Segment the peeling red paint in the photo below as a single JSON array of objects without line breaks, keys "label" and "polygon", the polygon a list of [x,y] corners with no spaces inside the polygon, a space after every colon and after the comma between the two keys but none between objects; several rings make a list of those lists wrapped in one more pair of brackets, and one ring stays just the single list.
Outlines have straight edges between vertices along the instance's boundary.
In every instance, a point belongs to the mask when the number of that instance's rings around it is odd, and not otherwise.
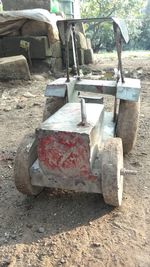
[{"label": "peeling red paint", "polygon": [[46,167],[49,171],[54,173],[56,171],[61,177],[61,173],[67,177],[83,177],[86,179],[94,180],[94,176],[91,174],[90,165],[90,148],[88,136],[87,137],[77,133],[59,132],[55,132],[48,135],[44,135],[39,138],[38,145],[38,158],[41,164]]}]

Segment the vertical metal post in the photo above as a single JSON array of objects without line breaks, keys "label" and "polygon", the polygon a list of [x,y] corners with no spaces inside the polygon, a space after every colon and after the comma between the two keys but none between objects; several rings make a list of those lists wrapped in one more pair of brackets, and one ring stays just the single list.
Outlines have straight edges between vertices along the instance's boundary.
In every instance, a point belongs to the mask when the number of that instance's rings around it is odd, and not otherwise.
[{"label": "vertical metal post", "polygon": [[65,48],[66,62],[66,66],[67,78],[67,82],[71,81],[70,80],[69,75],[69,45],[70,31],[70,27],[66,22],[65,25]]},{"label": "vertical metal post", "polygon": [[121,79],[122,83],[124,83],[124,78],[122,64],[121,56],[122,50],[122,42],[121,33],[119,28],[117,24],[114,23],[114,25],[113,23],[115,36],[116,45],[118,60],[118,70],[120,71]]},{"label": "vertical metal post", "polygon": [[[124,83],[124,78],[123,73],[122,62],[121,58],[122,48],[122,42],[121,33],[119,28],[117,24],[115,23],[113,23],[114,31],[116,45],[118,60],[118,71],[120,71],[120,74],[122,83]],[[114,108],[114,112],[113,121],[116,122],[117,116],[117,110],[118,102],[116,97],[115,95]],[[117,77],[117,82],[118,84],[119,77]]]},{"label": "vertical metal post", "polygon": [[82,97],[81,102],[81,125],[84,126],[87,124],[87,120],[86,107],[85,101]]},{"label": "vertical metal post", "polygon": [[[77,65],[76,58],[75,45],[74,41],[73,32],[71,28],[71,35],[72,41],[73,55],[74,64],[75,72],[78,72],[77,71]],[[76,73],[76,74],[77,74],[78,73]]]},{"label": "vertical metal post", "polygon": [[77,42],[76,37],[75,26],[76,25],[72,24],[73,39],[74,40],[75,52],[76,58],[77,72],[78,80],[80,80],[80,76],[79,61],[77,47]]}]

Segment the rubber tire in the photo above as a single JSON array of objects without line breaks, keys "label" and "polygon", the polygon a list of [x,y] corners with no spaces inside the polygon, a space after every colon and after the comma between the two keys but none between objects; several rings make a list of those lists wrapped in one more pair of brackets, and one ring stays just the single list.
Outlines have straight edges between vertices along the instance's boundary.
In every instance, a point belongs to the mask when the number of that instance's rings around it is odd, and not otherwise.
[{"label": "rubber tire", "polygon": [[105,142],[103,153],[102,156],[102,192],[104,199],[104,201],[108,204],[116,207],[121,206],[122,201],[123,189],[123,176],[119,174],[122,168],[123,170],[123,153],[122,140],[119,138],[111,138]]},{"label": "rubber tire", "polygon": [[124,154],[126,154],[130,152],[133,148],[136,142],[138,128],[140,111],[140,98],[138,102],[127,101],[125,100],[120,100],[119,110],[117,123],[116,132],[116,136],[121,138],[123,143],[123,150]]},{"label": "rubber tire", "polygon": [[57,111],[66,103],[66,99],[65,98],[55,97],[49,97],[46,99],[43,115],[43,121],[45,121],[47,119]]},{"label": "rubber tire", "polygon": [[32,186],[31,182],[31,178],[29,172],[29,170],[32,165],[37,158],[37,142],[36,142],[34,134],[30,134],[26,135],[18,148],[17,153],[15,159],[14,174],[15,184],[18,191],[26,195],[36,195],[40,193],[43,189],[43,188],[35,186]]}]

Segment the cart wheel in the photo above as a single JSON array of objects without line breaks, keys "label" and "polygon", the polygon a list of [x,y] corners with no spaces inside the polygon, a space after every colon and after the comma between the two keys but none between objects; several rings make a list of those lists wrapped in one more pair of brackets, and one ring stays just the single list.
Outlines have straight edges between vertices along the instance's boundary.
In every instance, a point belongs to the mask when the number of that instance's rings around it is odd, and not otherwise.
[{"label": "cart wheel", "polygon": [[33,134],[31,134],[25,136],[18,149],[17,152],[15,160],[14,175],[16,188],[22,193],[28,195],[35,195],[39,194],[42,190],[43,188],[35,186],[32,186],[30,177],[29,170],[32,165],[37,158],[37,144],[35,138]]},{"label": "cart wheel", "polygon": [[46,99],[43,115],[43,121],[44,121],[50,117],[52,115],[58,110],[66,103],[66,99],[65,98],[57,97],[49,97]]},{"label": "cart wheel", "polygon": [[116,136],[121,138],[123,143],[123,150],[124,154],[126,154],[130,152],[134,146],[136,141],[138,127],[140,111],[140,100],[137,102],[128,101],[124,100],[120,100],[119,112],[118,117],[116,132]]},{"label": "cart wheel", "polygon": [[105,202],[110,205],[115,206],[120,206],[122,201],[123,187],[123,177],[120,173],[120,172],[123,167],[123,153],[122,142],[120,138],[110,138],[105,144],[102,156],[102,191],[104,199]]}]

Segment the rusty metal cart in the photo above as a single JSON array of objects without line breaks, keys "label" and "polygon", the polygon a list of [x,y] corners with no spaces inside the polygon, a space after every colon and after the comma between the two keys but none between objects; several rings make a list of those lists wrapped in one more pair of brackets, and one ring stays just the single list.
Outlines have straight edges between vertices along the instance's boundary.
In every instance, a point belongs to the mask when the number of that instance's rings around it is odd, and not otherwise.
[{"label": "rusty metal cart", "polygon": [[[66,49],[66,62],[67,78],[61,78],[47,85],[45,95],[47,98],[44,113],[44,120],[34,134],[26,136],[18,149],[15,161],[15,183],[18,190],[24,194],[29,195],[35,195],[41,192],[44,187],[56,188],[93,193],[102,193],[106,203],[115,206],[120,206],[122,201],[123,185],[123,176],[129,174],[136,174],[131,170],[126,170],[123,165],[123,154],[130,152],[135,143],[138,124],[140,100],[140,92],[141,88],[139,79],[124,78],[122,67],[121,54],[122,39],[128,42],[128,35],[126,27],[123,21],[115,18],[98,19],[67,20],[58,22],[62,42],[64,42]],[[105,80],[85,80],[80,77],[80,72],[77,53],[76,40],[76,24],[88,21],[108,21],[113,23],[118,59],[118,74],[116,80],[109,81]],[[69,69],[69,42],[71,36],[74,58],[74,62],[77,72],[77,76],[70,78]],[[112,112],[106,112],[101,96],[106,94],[114,96],[114,103]]]}]

